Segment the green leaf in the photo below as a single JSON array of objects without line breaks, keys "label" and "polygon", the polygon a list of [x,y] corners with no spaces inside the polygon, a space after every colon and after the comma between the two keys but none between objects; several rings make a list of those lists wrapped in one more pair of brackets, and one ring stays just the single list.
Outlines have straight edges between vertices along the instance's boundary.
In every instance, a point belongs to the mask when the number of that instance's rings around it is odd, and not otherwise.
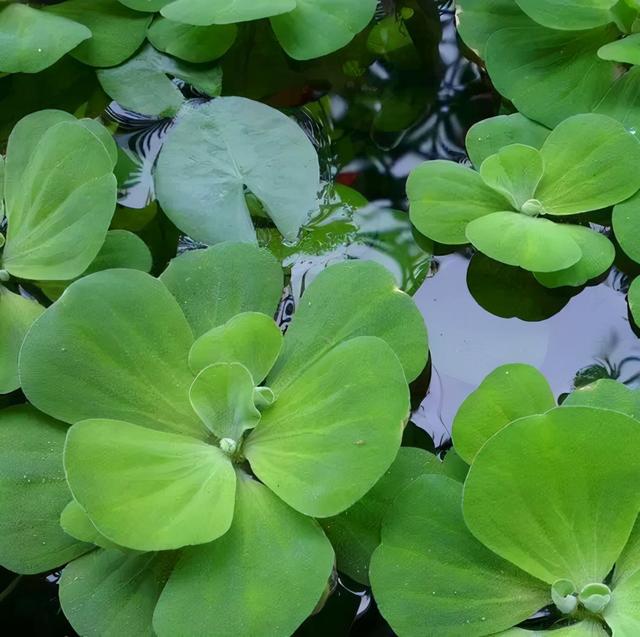
[{"label": "green leaf", "polygon": [[636,33],[602,46],[598,51],[598,55],[601,59],[613,61],[626,64],[635,65],[640,64],[640,34]]},{"label": "green leaf", "polygon": [[273,319],[267,315],[255,312],[244,312],[233,317],[223,325],[213,328],[204,334],[194,343],[189,354],[189,365],[194,373],[198,373],[206,367],[215,363],[240,363],[249,371],[255,385],[261,384],[273,366],[281,350],[283,338],[280,330]]},{"label": "green leaf", "polygon": [[7,73],[38,73],[53,64],[83,41],[91,37],[91,31],[82,25],[67,19],[52,15],[20,3],[12,3],[0,8],[0,71]]},{"label": "green leaf", "polygon": [[65,2],[47,7],[47,12],[72,20],[91,29],[92,37],[72,51],[73,57],[86,64],[98,67],[106,67],[118,65],[131,56],[145,40],[147,28],[153,19],[151,15],[131,10],[116,0],[66,0]]},{"label": "green leaf", "polygon": [[272,317],[275,313],[283,291],[283,273],[279,262],[267,251],[248,244],[234,243],[225,243],[203,250],[189,251],[172,260],[160,278],[177,300],[197,338],[212,328],[223,325],[237,314],[245,312],[259,312]]},{"label": "green leaf", "polygon": [[201,26],[193,26],[159,17],[154,20],[147,33],[148,39],[155,48],[163,52],[191,63],[202,63],[216,60],[226,53],[235,41],[238,30],[236,24]]},{"label": "green leaf", "polygon": [[496,212],[512,209],[507,199],[487,186],[476,171],[450,161],[434,160],[423,163],[410,173],[407,183],[407,194],[410,204],[410,217],[412,222],[421,233],[440,243],[454,245],[468,243],[465,233],[466,226],[474,220]]},{"label": "green leaf", "polygon": [[522,10],[540,25],[553,29],[564,30],[577,30],[588,29],[608,24],[614,20],[611,10],[618,0],[515,0]]},{"label": "green leaf", "polygon": [[509,115],[502,115],[482,120],[471,127],[467,133],[465,143],[470,160],[478,169],[487,157],[496,153],[506,146],[513,144],[523,144],[539,150],[550,133],[550,130],[534,121],[528,119],[519,113]]},{"label": "green leaf", "polygon": [[425,366],[428,354],[427,334],[423,318],[412,299],[397,288],[393,275],[381,265],[372,262],[353,261],[333,265],[319,274],[305,291],[285,336],[283,350],[267,379],[267,384],[278,394],[294,382],[297,378],[339,344],[358,336],[376,336],[387,342],[400,360],[408,381],[414,380]]},{"label": "green leaf", "polygon": [[439,473],[443,471],[440,461],[432,454],[417,448],[402,447],[390,468],[367,494],[351,507],[339,515],[321,520],[322,525],[336,552],[338,569],[356,581],[365,585],[369,585],[368,573],[371,556],[380,543],[380,533],[383,519],[387,511],[399,493],[421,475]]},{"label": "green leaf", "polygon": [[254,403],[254,382],[250,371],[240,363],[218,363],[204,368],[195,379],[190,389],[190,400],[194,410],[212,433],[219,438],[231,440],[234,444],[238,444],[244,432],[254,428],[260,420],[261,415]]},{"label": "green leaf", "polygon": [[541,217],[533,217],[522,213],[506,212],[496,212],[487,216],[479,218],[469,223],[466,229],[467,238],[476,248],[488,256],[507,265],[517,266],[533,272],[553,272],[566,269],[577,263],[582,255],[582,251],[565,226]]},{"label": "green leaf", "polygon": [[162,15],[175,21],[193,25],[229,24],[261,19],[278,14],[292,11],[296,6],[296,0],[175,0],[167,4],[161,11]]},{"label": "green leaf", "polygon": [[13,130],[8,143],[5,180],[6,213],[9,225],[2,261],[3,267],[16,277],[30,279],[61,280],[74,278],[87,268],[102,246],[116,203],[116,179],[112,172],[112,161],[101,140],[81,121],[64,121],[71,117],[58,111],[43,111],[23,118]]},{"label": "green leaf", "polygon": [[343,0],[339,3],[334,0],[296,0],[294,9],[288,12],[271,18],[271,24],[278,40],[288,55],[297,60],[308,60],[326,55],[344,47],[369,24],[373,17],[377,6],[377,0]]},{"label": "green leaf", "polygon": [[636,325],[640,325],[640,277],[636,277],[631,284],[628,291],[628,303],[634,321]]},{"label": "green leaf", "polygon": [[422,637],[427,634],[449,637],[465,637],[469,635],[487,635],[509,628],[525,619],[549,602],[549,588],[485,548],[466,528],[461,511],[462,484],[443,476],[432,475],[419,477],[397,497],[383,522],[381,546],[373,553],[370,572],[374,596],[382,614],[396,633],[404,637]]},{"label": "green leaf", "polygon": [[115,550],[96,550],[71,563],[64,569],[60,582],[60,601],[65,615],[77,632],[86,637],[120,637],[132,635],[139,637],[154,637],[152,626],[152,615],[175,559],[173,553],[152,553],[140,554]]},{"label": "green leaf", "polygon": [[[528,26],[523,26],[496,30],[487,41],[485,59],[490,76],[498,91],[513,102],[524,115],[552,128],[569,116],[590,111],[601,100],[616,76],[616,69],[613,63],[601,60],[597,56],[597,50],[603,45],[617,38],[618,30],[612,26],[582,31],[554,31],[530,22]],[[553,94],[553,101],[547,98]]]},{"label": "green leaf", "polygon": [[640,192],[625,201],[615,206],[613,210],[612,219],[612,224],[616,239],[627,256],[637,263],[640,263]]},{"label": "green leaf", "polygon": [[119,66],[113,68],[97,70],[97,75],[101,85],[107,94],[127,109],[150,116],[169,117],[175,115],[185,101],[180,89],[168,76],[176,77],[190,84],[200,91],[212,96],[220,94],[222,78],[221,70],[217,67],[203,69],[184,63],[157,51],[148,44],[136,55]]},{"label": "green leaf", "polygon": [[603,581],[621,552],[632,529],[640,507],[640,495],[635,487],[640,471],[637,460],[640,449],[640,423],[620,413],[586,407],[560,407],[541,415],[522,418],[505,427],[488,441],[475,458],[466,481],[463,502],[465,520],[473,534],[490,549],[529,573],[551,584],[560,579],[570,579],[578,590],[591,583]]},{"label": "green leaf", "polygon": [[490,188],[505,196],[516,210],[520,210],[529,200],[533,199],[544,172],[544,166],[541,153],[535,148],[521,144],[512,144],[501,149],[495,154],[488,157],[483,161],[479,171],[482,179]]},{"label": "green leaf", "polygon": [[240,473],[238,483],[236,507],[233,523],[228,533],[213,543],[184,550],[161,596],[155,613],[153,624],[158,637],[189,634],[204,635],[214,632],[221,637],[248,635],[255,637],[288,637],[309,616],[320,599],[332,572],[334,556],[331,546],[315,521],[298,514],[276,497],[263,485]]},{"label": "green leaf", "polygon": [[157,431],[115,420],[93,419],[77,423],[69,429],[64,454],[65,474],[73,495],[101,534],[118,545],[142,551],[169,550],[192,544],[207,543],[223,535],[229,528],[233,515],[236,475],[231,462],[219,448],[187,436]]},{"label": "green leaf", "polygon": [[20,382],[18,374],[18,355],[25,335],[34,321],[45,310],[40,304],[12,292],[0,285],[0,394],[10,393],[20,387]]},{"label": "green leaf", "polygon": [[196,107],[185,108],[176,125],[168,134],[158,160],[155,178],[157,197],[164,211],[181,230],[199,241],[212,244],[227,240],[255,242],[256,236],[244,191],[246,186],[260,202],[286,240],[295,240],[302,225],[318,206],[317,195],[320,188],[318,159],[314,147],[301,128],[282,113],[266,105],[239,97],[223,97]]},{"label": "green leaf", "polygon": [[578,287],[599,276],[612,266],[615,256],[615,248],[611,241],[603,234],[587,227],[567,224],[562,227],[567,230],[582,251],[582,255],[579,261],[569,268],[555,272],[538,273],[534,276],[543,285],[550,288],[566,286]]},{"label": "green leaf", "polygon": [[106,270],[86,277],[72,284],[61,298],[34,323],[23,344],[20,361],[20,371],[24,392],[36,407],[70,424],[89,418],[111,418],[157,429],[205,437],[206,431],[189,404],[188,391],[193,379],[187,360],[193,338],[190,328],[175,300],[161,282],[144,273],[133,270]]},{"label": "green leaf", "polygon": [[621,122],[635,136],[640,129],[640,67],[632,67],[616,80],[593,111],[602,114],[607,115]]},{"label": "green leaf", "polygon": [[363,336],[340,343],[302,372],[289,384],[278,392],[276,401],[262,412],[262,419],[256,429],[251,432],[244,447],[244,453],[256,475],[281,498],[298,511],[314,517],[327,517],[341,512],[353,504],[371,488],[390,466],[396,456],[409,412],[409,398],[407,384],[399,361],[389,346],[379,338]]},{"label": "green leaf", "polygon": [[62,453],[67,427],[26,405],[0,410],[0,565],[18,573],[33,574],[51,570],[88,551],[91,547],[64,533],[58,521],[62,510],[70,499],[62,464]]},{"label": "green leaf", "polygon": [[71,500],[63,510],[60,516],[60,525],[67,534],[77,539],[106,549],[121,548],[101,535],[79,503],[75,500]]},{"label": "green leaf", "polygon": [[136,11],[155,12],[159,11],[172,0],[119,0],[120,3],[127,7]]},{"label": "green leaf", "polygon": [[[640,161],[640,142],[617,121],[604,115],[592,113],[571,117],[560,124],[551,132],[540,151],[544,161],[545,172],[536,194],[548,214],[559,215],[573,214],[597,210],[620,202],[635,194],[640,187],[640,175],[635,168]],[[585,129],[592,132],[588,135],[584,134]]]},{"label": "green leaf", "polygon": [[563,403],[564,406],[587,406],[618,411],[640,421],[640,391],[629,388],[620,382],[609,379],[602,379],[578,389],[569,394]]},{"label": "green leaf", "polygon": [[627,578],[614,588],[612,598],[610,602],[604,610],[603,616],[614,635],[624,637],[639,634],[640,628],[640,571],[636,571],[633,575]]},{"label": "green leaf", "polygon": [[465,400],[460,407],[454,419],[452,427],[452,435],[456,451],[468,464],[472,463],[479,450],[491,436],[516,419],[527,416],[544,413],[555,406],[555,400],[550,387],[544,376],[534,367],[522,364],[510,364],[499,367],[489,374],[476,389]]}]

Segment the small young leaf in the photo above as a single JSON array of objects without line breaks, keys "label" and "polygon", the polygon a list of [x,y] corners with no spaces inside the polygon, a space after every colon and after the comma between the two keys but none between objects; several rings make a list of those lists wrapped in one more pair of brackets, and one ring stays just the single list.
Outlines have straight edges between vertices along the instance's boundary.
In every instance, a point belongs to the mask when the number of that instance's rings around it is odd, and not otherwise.
[{"label": "small young leaf", "polygon": [[65,474],[73,495],[101,534],[118,545],[142,551],[169,550],[192,544],[208,543],[228,531],[232,519],[236,479],[232,463],[218,447],[185,436],[156,431],[121,421],[93,419],[80,422],[69,428],[64,453]]},{"label": "small young leaf", "polygon": [[254,403],[254,384],[252,376],[248,369],[239,363],[218,363],[204,368],[195,379],[190,389],[189,396],[194,410],[211,432],[221,439],[230,439],[238,444],[244,432],[254,428],[260,420],[261,415]]},{"label": "small young leaf", "polygon": [[509,200],[516,211],[520,211],[527,202],[533,199],[538,185],[542,179],[544,168],[542,157],[539,151],[532,147],[521,144],[514,144],[501,148],[497,153],[486,158],[483,162],[479,171],[483,181],[492,189],[505,196]]},{"label": "small young leaf", "polygon": [[193,372],[197,374],[206,367],[215,363],[241,363],[251,374],[254,386],[261,384],[273,366],[281,350],[283,338],[280,330],[271,317],[257,312],[244,312],[233,317],[223,325],[211,329],[196,340],[189,354],[189,364]]},{"label": "small young leaf", "polygon": [[292,510],[263,485],[245,475],[239,474],[234,520],[230,530],[221,538],[212,543],[184,550],[160,598],[153,619],[155,633],[160,637],[215,634],[220,636],[285,637],[292,635],[305,618],[309,616],[320,599],[332,572],[334,557],[332,548],[316,522]]},{"label": "small young leaf", "polygon": [[487,186],[477,172],[449,161],[435,160],[425,162],[412,171],[407,182],[407,193],[410,204],[410,217],[412,222],[420,232],[435,241],[445,244],[464,244],[468,242],[465,232],[467,225],[474,220],[493,213],[513,209],[507,199]]},{"label": "small young leaf", "polygon": [[467,239],[479,250],[488,256],[503,263],[535,272],[553,272],[566,269],[577,263],[582,255],[582,251],[567,229],[562,225],[541,217],[533,217],[522,213],[506,212],[497,212],[477,219],[468,224],[466,231]]},{"label": "small young leaf", "polygon": [[578,601],[576,594],[577,592],[575,586],[570,580],[562,579],[555,581],[551,588],[551,596],[554,603],[559,611],[564,614],[572,614],[577,607]]},{"label": "small young leaf", "polygon": [[472,463],[479,450],[489,438],[509,423],[521,417],[544,413],[555,406],[554,396],[544,376],[536,368],[523,364],[512,364],[499,367],[489,374],[475,390],[467,397],[460,407],[453,421],[452,433],[455,449],[468,464]]}]

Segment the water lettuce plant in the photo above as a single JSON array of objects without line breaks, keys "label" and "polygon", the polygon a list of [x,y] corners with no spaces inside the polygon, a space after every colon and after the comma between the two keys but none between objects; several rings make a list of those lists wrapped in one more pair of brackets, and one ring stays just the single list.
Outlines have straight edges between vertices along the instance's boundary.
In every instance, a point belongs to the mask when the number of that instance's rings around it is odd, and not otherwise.
[{"label": "water lettuce plant", "polygon": [[411,220],[420,232],[442,244],[471,244],[480,251],[498,261],[534,272],[540,282],[549,287],[581,285],[609,268],[614,259],[614,249],[606,237],[584,225],[564,222],[574,215],[604,208],[628,199],[639,190],[640,182],[636,167],[640,159],[640,143],[622,124],[604,115],[584,114],[567,119],[550,132],[518,115],[486,120],[470,130],[466,140],[469,154],[477,170],[448,161],[436,160],[423,163],[412,172],[407,183]]},{"label": "water lettuce plant", "polygon": [[[60,598],[65,613],[80,635],[208,633],[214,625],[218,634],[289,635],[311,613],[323,594],[334,566],[334,550],[315,519],[338,514],[361,498],[389,468],[397,453],[409,411],[408,381],[416,377],[426,362],[427,342],[423,319],[411,299],[396,288],[392,275],[376,263],[354,262],[329,267],[309,285],[284,339],[272,318],[282,290],[282,268],[268,252],[247,244],[224,243],[177,257],[159,279],[135,270],[113,269],[86,276],[72,284],[29,330],[19,355],[23,390],[32,405],[3,411],[1,432],[13,460],[0,471],[3,510],[0,543],[0,563],[18,572],[38,572],[69,562],[60,581]],[[14,541],[27,528],[27,537]]]},{"label": "water lettuce plant", "polygon": [[383,518],[380,544],[372,555],[369,574],[376,602],[399,637],[428,634],[473,636],[542,634],[513,627],[552,604],[558,617],[557,635],[607,635],[606,625],[616,635],[633,635],[638,628],[637,601],[640,566],[637,554],[640,527],[636,524],[640,503],[635,485],[640,469],[636,460],[640,445],[640,423],[625,413],[589,406],[555,406],[545,379],[529,366],[514,365],[495,370],[465,402],[454,423],[454,445],[471,466],[463,484],[434,472],[414,479],[398,494]]},{"label": "water lettuce plant", "polygon": [[7,227],[6,236],[0,236],[0,393],[6,393],[18,388],[17,356],[23,336],[42,308],[36,301],[21,296],[15,286],[21,281],[65,281],[81,275],[95,259],[103,245],[116,203],[116,179],[113,173],[116,157],[115,143],[107,130],[95,120],[80,120],[62,111],[48,110],[34,113],[22,119],[14,128],[9,138],[6,159],[0,161],[1,193],[0,220],[6,216]]}]

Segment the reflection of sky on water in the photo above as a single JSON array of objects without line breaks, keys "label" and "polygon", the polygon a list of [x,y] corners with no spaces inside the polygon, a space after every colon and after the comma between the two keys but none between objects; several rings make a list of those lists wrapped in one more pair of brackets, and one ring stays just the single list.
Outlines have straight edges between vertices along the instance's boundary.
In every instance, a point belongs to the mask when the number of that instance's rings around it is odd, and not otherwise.
[{"label": "reflection of sky on water", "polygon": [[595,365],[618,367],[625,358],[632,357],[621,367],[620,380],[628,380],[640,371],[640,342],[629,324],[625,294],[612,286],[613,274],[602,284],[586,288],[571,299],[563,309],[549,319],[539,322],[528,322],[515,318],[506,319],[495,316],[480,306],[469,292],[466,282],[467,259],[463,255],[457,253],[439,259],[439,270],[435,276],[428,278],[414,297],[424,315],[429,329],[433,374],[428,394],[414,415],[414,422],[434,435],[436,444],[448,437],[452,420],[461,402],[495,367],[509,363],[528,363],[538,368],[547,378],[556,396],[571,390],[577,371]]}]

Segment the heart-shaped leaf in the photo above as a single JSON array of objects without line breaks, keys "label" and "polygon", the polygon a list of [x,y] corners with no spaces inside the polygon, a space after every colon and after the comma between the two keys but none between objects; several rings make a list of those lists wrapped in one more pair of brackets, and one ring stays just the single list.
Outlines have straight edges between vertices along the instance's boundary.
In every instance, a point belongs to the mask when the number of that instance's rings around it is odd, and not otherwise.
[{"label": "heart-shaped leaf", "polygon": [[69,430],[65,446],[64,461],[66,477],[73,495],[102,535],[119,545],[143,551],[168,550],[188,545],[211,542],[229,529],[233,515],[236,475],[230,460],[218,447],[185,436],[157,431],[120,421],[95,419],[83,421],[72,426]]},{"label": "heart-shaped leaf", "polygon": [[158,161],[155,177],[157,197],[164,211],[179,228],[197,240],[212,244],[227,240],[256,242],[256,237],[248,205],[245,199],[245,186],[258,199],[283,236],[289,240],[295,240],[302,225],[318,207],[317,196],[320,187],[318,159],[314,147],[300,127],[280,112],[263,104],[239,97],[224,97],[199,106],[185,109],[174,128],[168,134]]}]

